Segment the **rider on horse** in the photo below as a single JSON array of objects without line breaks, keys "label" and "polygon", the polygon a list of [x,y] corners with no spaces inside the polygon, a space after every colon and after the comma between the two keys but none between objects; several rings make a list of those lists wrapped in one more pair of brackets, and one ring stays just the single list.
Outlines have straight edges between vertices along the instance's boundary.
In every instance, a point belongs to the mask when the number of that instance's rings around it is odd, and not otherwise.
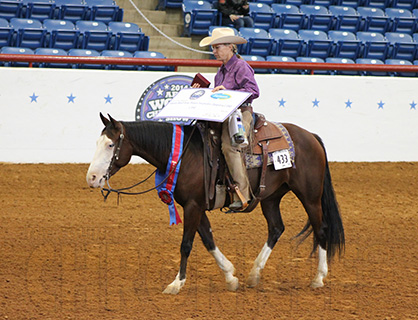
[{"label": "rider on horse", "polygon": [[[247,138],[250,132],[253,119],[252,101],[259,97],[259,89],[254,77],[254,71],[250,65],[244,60],[240,56],[237,52],[237,44],[243,44],[247,42],[244,38],[235,35],[231,28],[217,28],[213,30],[212,35],[201,40],[200,47],[210,45],[217,60],[222,61],[222,65],[215,76],[215,80],[213,92],[225,89],[248,92],[252,94],[240,107],[242,114],[242,121]],[[251,200],[248,179],[241,152],[237,148],[232,145],[229,130],[229,121],[225,120],[222,126],[222,150],[231,175],[243,196],[244,204],[241,200],[238,194],[234,192],[232,204],[228,207],[232,210],[237,210],[247,207],[247,202]],[[198,84],[193,87],[199,87]]]}]

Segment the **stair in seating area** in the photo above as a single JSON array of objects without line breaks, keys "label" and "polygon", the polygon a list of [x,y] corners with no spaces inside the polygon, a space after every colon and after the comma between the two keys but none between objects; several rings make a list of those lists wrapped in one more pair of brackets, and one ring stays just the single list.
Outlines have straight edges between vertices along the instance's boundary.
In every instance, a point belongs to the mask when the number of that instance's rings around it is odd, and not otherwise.
[{"label": "stair in seating area", "polygon": [[[155,10],[158,4],[158,0],[133,0],[134,3],[150,22],[170,38],[180,43],[185,46],[204,51],[208,48],[200,48],[198,45],[203,36],[183,37],[183,16],[181,8],[175,9],[166,8],[165,11]],[[135,23],[140,27],[145,34],[150,37],[149,51],[157,51],[163,53],[167,58],[180,59],[211,59],[211,55],[197,52],[182,47],[169,40],[152,27],[136,10],[129,0],[117,0],[117,4],[124,9],[124,16],[123,21]],[[209,67],[178,67],[178,71],[185,72],[216,72],[217,68]]]}]

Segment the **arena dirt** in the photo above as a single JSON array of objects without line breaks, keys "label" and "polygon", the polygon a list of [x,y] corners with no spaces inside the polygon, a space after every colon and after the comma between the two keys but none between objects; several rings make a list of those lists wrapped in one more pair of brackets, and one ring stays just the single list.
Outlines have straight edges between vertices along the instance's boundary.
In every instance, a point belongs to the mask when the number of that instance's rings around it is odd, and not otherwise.
[{"label": "arena dirt", "polygon": [[[263,272],[260,286],[247,289],[245,280],[267,237],[266,223],[259,208],[248,214],[226,214],[216,211],[208,213],[218,247],[235,265],[241,288],[233,294],[225,289],[224,276],[197,236],[189,262],[187,283],[177,297],[161,294],[165,287],[175,279],[179,265],[179,249],[184,225],[169,226],[168,208],[159,200],[155,191],[143,196],[123,196],[118,206],[115,194],[104,202],[99,190],[88,188],[85,181],[87,164],[35,165],[0,164],[0,319],[267,319],[418,319],[418,163],[331,163],[331,172],[342,214],[346,236],[346,250],[344,256],[334,259],[324,288],[314,290],[308,287],[317,269],[317,259],[309,256],[312,244],[311,238],[300,245],[293,238],[305,224],[307,216],[298,200],[291,193],[284,198],[281,207],[286,230],[273,252]],[[144,178],[154,169],[148,165],[129,165],[111,179],[114,186],[127,186]],[[153,186],[152,181],[143,188]]]}]

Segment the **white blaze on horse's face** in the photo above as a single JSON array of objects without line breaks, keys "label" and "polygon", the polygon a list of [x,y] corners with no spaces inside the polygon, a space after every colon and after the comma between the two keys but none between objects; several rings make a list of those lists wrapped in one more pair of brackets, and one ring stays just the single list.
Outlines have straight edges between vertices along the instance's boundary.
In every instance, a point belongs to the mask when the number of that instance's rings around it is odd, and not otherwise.
[{"label": "white blaze on horse's face", "polygon": [[115,146],[113,141],[104,134],[97,140],[97,147],[92,161],[89,167],[86,178],[87,183],[89,186],[94,188],[103,187],[105,182],[105,176],[109,167],[112,158],[114,153]]}]

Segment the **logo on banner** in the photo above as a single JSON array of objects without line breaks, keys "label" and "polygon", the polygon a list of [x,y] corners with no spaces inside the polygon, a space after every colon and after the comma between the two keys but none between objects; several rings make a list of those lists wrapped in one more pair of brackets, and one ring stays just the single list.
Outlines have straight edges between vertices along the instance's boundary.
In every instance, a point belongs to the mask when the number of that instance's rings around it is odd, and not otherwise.
[{"label": "logo on banner", "polygon": [[211,97],[215,99],[222,99],[220,100],[229,99],[232,97],[228,94],[220,93],[214,93],[216,94],[212,94]]},{"label": "logo on banner", "polygon": [[[189,76],[179,75],[174,75],[159,79],[150,85],[143,93],[137,104],[135,116],[135,120],[152,120],[172,99],[178,92],[184,88],[189,88],[193,78]],[[166,118],[165,121],[181,124],[187,123],[191,120],[183,118]]]},{"label": "logo on banner", "polygon": [[204,90],[200,90],[195,92],[190,96],[190,100],[196,100],[201,97],[205,94],[205,91]]}]

